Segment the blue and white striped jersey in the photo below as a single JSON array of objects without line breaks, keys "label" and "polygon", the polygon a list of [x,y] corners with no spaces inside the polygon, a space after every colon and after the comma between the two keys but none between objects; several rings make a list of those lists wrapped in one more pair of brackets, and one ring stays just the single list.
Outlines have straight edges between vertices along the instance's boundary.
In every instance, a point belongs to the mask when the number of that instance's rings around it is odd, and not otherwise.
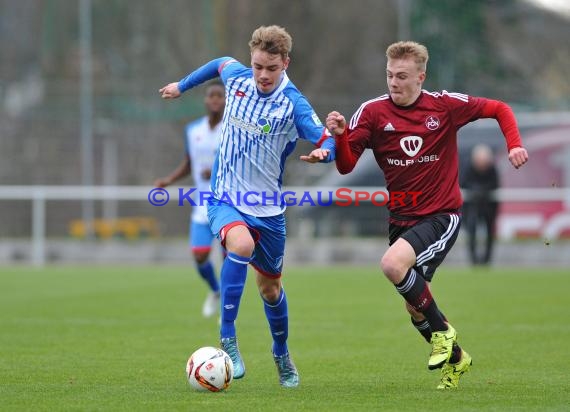
[{"label": "blue and white striped jersey", "polygon": [[179,88],[182,92],[200,83],[215,77],[217,70],[226,87],[226,103],[222,126],[222,134],[218,154],[212,171],[211,188],[214,198],[233,204],[240,212],[259,217],[280,215],[286,208],[281,199],[281,191],[284,168],[286,159],[294,150],[297,138],[303,138],[320,147],[332,150],[326,162],[334,161],[334,139],[325,134],[325,129],[315,112],[306,99],[284,73],[280,85],[272,92],[266,95],[259,92],[255,84],[252,69],[245,66],[234,59],[227,57],[212,61],[194,72],[179,82]]}]

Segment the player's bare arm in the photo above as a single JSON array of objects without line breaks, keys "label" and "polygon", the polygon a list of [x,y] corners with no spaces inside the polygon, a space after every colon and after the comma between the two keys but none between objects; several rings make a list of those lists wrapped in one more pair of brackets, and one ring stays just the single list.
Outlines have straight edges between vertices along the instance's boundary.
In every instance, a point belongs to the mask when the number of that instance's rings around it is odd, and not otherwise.
[{"label": "player's bare arm", "polygon": [[304,155],[300,156],[300,160],[302,160],[309,163],[316,163],[325,160],[328,156],[331,150],[318,148],[318,149],[313,150],[309,155]]},{"label": "player's bare arm", "polygon": [[160,92],[162,98],[165,99],[171,99],[180,97],[181,93],[178,87],[178,82],[173,82],[175,83],[170,83],[160,89],[159,90],[159,94]]},{"label": "player's bare arm", "polygon": [[159,188],[164,188],[179,180],[184,177],[188,176],[191,172],[190,159],[187,155],[185,158],[177,167],[171,174],[165,177],[155,179],[154,183],[154,187]]},{"label": "player's bare arm", "polygon": [[528,161],[528,155],[527,150],[521,147],[517,147],[510,150],[508,155],[510,163],[517,169],[521,167],[523,165]]},{"label": "player's bare arm", "polygon": [[326,126],[330,133],[334,135],[343,135],[346,125],[346,120],[344,116],[337,111],[333,111],[328,114],[326,120]]},{"label": "player's bare arm", "polygon": [[164,188],[168,186],[172,183],[168,178],[164,177],[162,178],[157,178],[153,183],[153,187],[158,188]]}]

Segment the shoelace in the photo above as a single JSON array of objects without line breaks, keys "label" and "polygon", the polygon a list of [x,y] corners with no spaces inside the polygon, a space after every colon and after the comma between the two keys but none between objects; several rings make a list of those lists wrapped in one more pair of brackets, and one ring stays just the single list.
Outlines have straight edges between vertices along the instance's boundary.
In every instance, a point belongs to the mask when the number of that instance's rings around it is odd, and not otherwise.
[{"label": "shoelace", "polygon": [[237,355],[238,351],[236,341],[234,340],[229,340],[223,344],[224,348],[223,348],[225,352],[229,355],[233,362],[238,357]]},{"label": "shoelace", "polygon": [[294,369],[289,361],[289,358],[285,355],[276,358],[279,368],[280,371],[287,377],[293,376],[294,374]]},{"label": "shoelace", "polygon": [[446,337],[442,335],[443,336],[436,336],[432,338],[432,346],[433,344],[432,354],[442,354],[448,351],[446,349],[445,347]]}]

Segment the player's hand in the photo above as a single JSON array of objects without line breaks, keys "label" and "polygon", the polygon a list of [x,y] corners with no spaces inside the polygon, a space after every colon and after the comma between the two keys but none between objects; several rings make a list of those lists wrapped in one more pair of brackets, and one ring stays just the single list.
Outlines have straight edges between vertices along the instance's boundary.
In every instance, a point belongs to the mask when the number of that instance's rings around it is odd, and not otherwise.
[{"label": "player's hand", "polygon": [[170,83],[160,89],[159,90],[159,94],[160,92],[162,98],[165,99],[171,99],[180,97],[181,93],[178,87],[178,82],[173,82],[175,83]]},{"label": "player's hand", "polygon": [[308,155],[304,155],[300,156],[300,159],[306,162],[311,163],[316,163],[320,161],[325,160],[328,156],[331,150],[327,149],[323,149],[319,148],[314,150]]},{"label": "player's hand", "polygon": [[343,135],[346,125],[346,121],[343,115],[336,111],[332,111],[334,112],[329,113],[326,119],[326,126],[329,131],[332,135]]},{"label": "player's hand", "polygon": [[508,155],[510,163],[517,169],[521,167],[523,165],[528,161],[528,155],[527,150],[521,147],[517,147],[510,150]]},{"label": "player's hand", "polygon": [[154,182],[153,184],[155,188],[164,188],[170,185],[172,183],[166,178],[157,178]]}]

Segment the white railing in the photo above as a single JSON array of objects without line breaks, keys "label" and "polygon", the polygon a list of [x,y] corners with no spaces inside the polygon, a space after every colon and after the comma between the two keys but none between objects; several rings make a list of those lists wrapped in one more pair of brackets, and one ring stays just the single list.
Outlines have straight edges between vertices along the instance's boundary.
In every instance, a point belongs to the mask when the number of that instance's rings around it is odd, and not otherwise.
[{"label": "white railing", "polygon": [[[153,188],[149,186],[95,186],[91,187],[77,186],[0,186],[0,200],[28,200],[32,202],[32,263],[37,266],[45,265],[45,256],[46,236],[45,232],[46,220],[46,200],[136,200],[148,202],[149,193]],[[496,191],[496,196],[499,201],[526,202],[562,201],[570,210],[570,188],[519,188],[517,189],[500,189]],[[346,196],[351,194],[354,201],[357,193],[361,193],[360,202],[366,202],[365,193],[369,196],[387,190],[382,187],[345,187],[339,189],[351,189],[342,192],[343,198],[338,198],[337,193],[338,187],[313,187],[287,187],[282,190],[293,192],[298,195],[307,192],[313,199],[317,199],[318,194],[326,193],[325,198],[329,201],[328,192],[333,192],[332,200],[341,200],[346,202]],[[167,189],[171,197],[179,189]]]},{"label": "white railing", "polygon": [[32,240],[32,263],[37,266],[43,266],[45,263],[45,254],[46,200],[142,200],[146,199],[150,188],[142,186],[96,186],[92,187],[76,186],[0,186],[0,200],[30,200],[32,203],[32,228],[31,232]]}]

